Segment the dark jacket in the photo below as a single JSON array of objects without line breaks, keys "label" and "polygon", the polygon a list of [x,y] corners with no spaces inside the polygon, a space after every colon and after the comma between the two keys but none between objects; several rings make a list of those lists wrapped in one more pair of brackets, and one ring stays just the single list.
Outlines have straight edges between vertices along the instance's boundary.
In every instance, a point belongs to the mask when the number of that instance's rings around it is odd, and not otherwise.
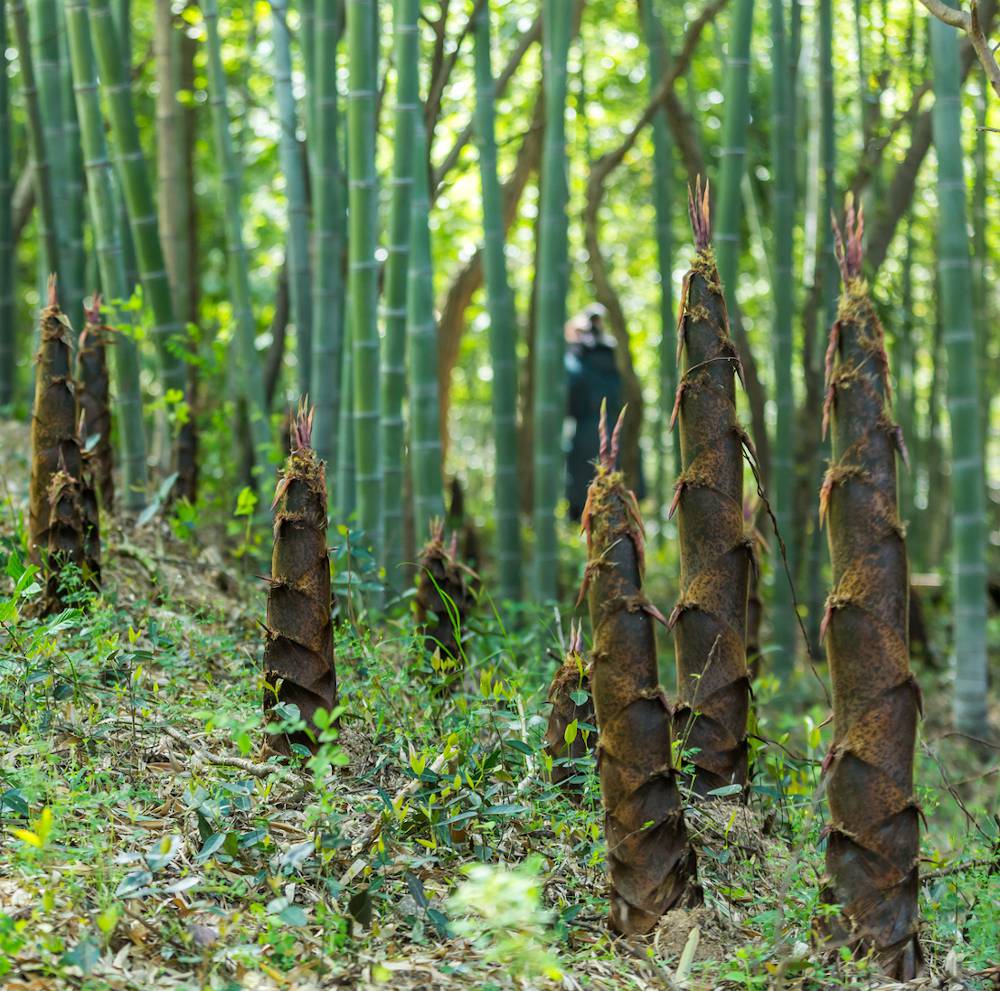
[{"label": "dark jacket", "polygon": [[579,521],[586,501],[587,489],[595,473],[594,465],[599,454],[599,421],[602,402],[606,398],[609,424],[613,428],[623,404],[621,377],[616,364],[614,348],[602,339],[586,338],[569,346],[565,359],[568,383],[567,415],[575,422],[567,458],[566,491],[571,519]]}]

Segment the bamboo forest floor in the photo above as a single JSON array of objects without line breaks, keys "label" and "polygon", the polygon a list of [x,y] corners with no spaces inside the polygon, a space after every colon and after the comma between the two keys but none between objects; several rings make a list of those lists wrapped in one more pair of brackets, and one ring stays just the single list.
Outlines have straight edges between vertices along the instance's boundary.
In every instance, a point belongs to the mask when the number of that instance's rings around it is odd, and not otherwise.
[{"label": "bamboo forest floor", "polygon": [[[918,761],[919,797],[929,822],[923,845],[922,932],[929,973],[909,986],[885,982],[867,965],[820,946],[811,932],[817,914],[824,809],[815,789],[828,732],[822,706],[797,706],[785,737],[780,721],[760,719],[754,757],[758,772],[748,806],[724,800],[689,810],[706,904],[670,913],[648,939],[616,940],[607,933],[599,798],[591,761],[579,769],[585,785],[579,804],[547,785],[539,771],[554,634],[517,633],[488,618],[473,620],[470,669],[463,690],[447,698],[433,692],[434,668],[405,618],[389,624],[378,644],[342,626],[337,637],[338,674],[345,708],[340,737],[318,762],[280,763],[263,750],[260,675],[263,584],[213,547],[182,542],[159,517],[127,535],[113,525],[105,535],[105,594],[90,608],[45,621],[18,620],[14,600],[27,473],[25,429],[0,423],[0,546],[8,577],[0,593],[0,985],[10,989],[380,988],[407,989],[510,988],[623,989],[912,987],[985,989],[1000,981],[1000,881],[997,840],[998,753],[947,734],[945,674],[922,671],[927,709]],[[772,689],[764,679],[756,697],[762,709]]]}]

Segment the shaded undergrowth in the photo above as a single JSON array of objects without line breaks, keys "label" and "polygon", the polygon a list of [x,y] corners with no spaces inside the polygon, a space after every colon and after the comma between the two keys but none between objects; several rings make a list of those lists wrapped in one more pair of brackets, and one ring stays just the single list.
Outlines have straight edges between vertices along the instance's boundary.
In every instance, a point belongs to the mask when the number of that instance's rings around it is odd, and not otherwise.
[{"label": "shaded undergrowth", "polygon": [[[379,642],[343,623],[336,630],[343,709],[339,729],[322,725],[319,752],[283,762],[262,757],[261,671],[263,587],[175,544],[155,522],[136,536],[112,532],[105,595],[87,611],[74,608],[46,620],[25,620],[22,606],[40,590],[21,550],[23,535],[6,529],[0,559],[7,576],[0,608],[0,981],[94,988],[386,987],[809,988],[877,986],[879,980],[865,962],[848,962],[815,941],[826,810],[816,794],[830,733],[812,676],[801,678],[802,704],[793,711],[773,712],[774,679],[757,680],[749,793],[688,810],[688,827],[697,849],[706,905],[669,914],[647,939],[615,940],[608,931],[599,790],[591,756],[570,765],[582,795],[547,784],[545,686],[561,656],[556,618],[493,612],[485,594],[468,626],[466,667],[460,687],[448,696],[434,691],[433,658],[406,610],[383,626]],[[997,823],[986,814],[996,786],[997,754],[976,757],[967,741],[942,735],[945,700],[930,671],[924,681],[929,710],[918,752],[917,790],[929,823],[923,840],[922,933],[935,981],[949,987],[948,970],[984,988],[1000,934]]]}]

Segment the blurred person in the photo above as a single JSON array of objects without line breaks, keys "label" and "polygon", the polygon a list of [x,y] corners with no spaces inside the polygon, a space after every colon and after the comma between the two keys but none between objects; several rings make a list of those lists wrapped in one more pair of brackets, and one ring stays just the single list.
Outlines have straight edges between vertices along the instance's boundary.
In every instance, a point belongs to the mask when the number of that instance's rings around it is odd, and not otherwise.
[{"label": "blurred person", "polygon": [[567,348],[565,360],[567,374],[567,416],[571,422],[567,456],[566,489],[570,519],[580,521],[586,500],[587,490],[594,475],[599,449],[599,423],[602,403],[606,398],[609,423],[614,426],[623,405],[623,384],[616,360],[614,339],[604,333],[605,307],[595,302],[566,325]]}]

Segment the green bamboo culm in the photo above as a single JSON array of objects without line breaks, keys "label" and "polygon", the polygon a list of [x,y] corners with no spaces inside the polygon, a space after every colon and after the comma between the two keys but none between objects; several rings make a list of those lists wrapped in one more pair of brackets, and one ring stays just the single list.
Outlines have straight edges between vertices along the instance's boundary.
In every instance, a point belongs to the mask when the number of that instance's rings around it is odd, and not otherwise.
[{"label": "green bamboo culm", "polygon": [[88,0],[91,33],[102,90],[105,96],[110,125],[110,143],[118,177],[122,185],[130,233],[145,297],[153,316],[152,337],[158,354],[163,389],[184,393],[185,371],[177,346],[183,335],[183,324],[175,314],[160,235],[158,218],[153,196],[150,174],[142,148],[131,98],[131,80],[125,69],[125,61],[109,0]]},{"label": "green bamboo culm", "polygon": [[299,0],[299,44],[302,55],[305,83],[305,108],[306,132],[309,139],[307,146],[310,176],[314,172],[313,161],[314,151],[312,137],[316,134],[315,107],[315,87],[316,73],[315,69],[317,5],[317,0]]},{"label": "green bamboo culm", "polygon": [[[832,227],[832,218],[837,207],[835,108],[834,97],[833,52],[833,0],[818,0],[817,51],[819,84],[821,193],[817,217],[817,234],[816,275],[821,287],[820,305],[821,325],[830,328],[837,317],[839,273]],[[816,511],[811,509],[811,531],[804,537],[807,613],[806,628],[810,646],[818,648],[820,624],[825,600],[823,565],[825,554],[824,542]],[[829,456],[829,440],[823,437],[817,448],[815,462],[811,467],[817,490],[822,483],[825,459]],[[812,364],[813,374],[821,381],[825,348],[822,334],[816,334],[813,352],[805,357]],[[814,413],[818,421],[819,413],[817,409]]]},{"label": "green bamboo culm", "polygon": [[[794,204],[794,175],[792,163],[792,136],[790,132],[790,97],[788,83],[788,50],[785,21],[786,13],[784,0],[770,0],[772,52],[772,101],[771,140],[772,206],[774,225],[772,278],[773,318],[772,331],[773,387],[776,415],[770,479],[773,505],[778,529],[790,548],[792,543],[793,444],[794,405],[792,371],[793,272],[792,267]],[[784,574],[784,564],[776,553],[774,563],[773,627],[776,650],[769,660],[779,678],[791,671],[795,661],[796,621],[791,592]],[[794,562],[788,561],[788,567],[794,575]]]},{"label": "green bamboo culm", "polygon": [[7,49],[8,41],[7,6],[0,3],[0,409],[9,406],[14,400],[16,361],[15,306],[14,297],[14,254],[11,201],[13,193],[11,167],[11,120],[10,116]]},{"label": "green bamboo culm", "polygon": [[186,182],[181,113],[177,92],[181,85],[179,65],[179,46],[180,34],[175,25],[171,0],[156,0],[154,39],[154,55],[157,68],[158,90],[156,102],[158,199],[158,213],[161,238],[172,294],[174,313],[180,321],[190,310],[190,246],[188,225],[191,192]]},{"label": "green bamboo culm", "polygon": [[[899,295],[900,303],[899,326],[894,339],[893,364],[896,371],[896,385],[898,420],[905,440],[909,445],[916,442],[916,391],[915,387],[916,357],[915,323],[913,309],[913,264],[914,244],[912,214],[908,219],[901,262],[900,286]],[[916,522],[914,497],[915,489],[913,471],[904,469],[901,473],[899,484],[900,514],[904,521],[912,525]]]},{"label": "green bamboo culm", "polygon": [[442,459],[437,363],[437,323],[435,314],[431,241],[429,222],[429,200],[426,135],[423,114],[418,112],[414,122],[414,180],[412,205],[410,255],[407,300],[407,345],[409,405],[409,447],[413,500],[414,529],[417,543],[422,544],[430,535],[432,521],[444,515]]},{"label": "green bamboo culm", "polygon": [[506,261],[501,189],[498,175],[495,133],[495,89],[491,61],[491,32],[489,3],[485,3],[478,10],[474,27],[475,91],[475,123],[483,206],[483,254],[490,327],[490,344],[492,371],[492,405],[495,453],[494,508],[500,596],[504,600],[517,601],[521,596],[521,542],[519,512],[517,405],[518,397],[517,368],[517,325],[513,293],[509,281]]},{"label": "green bamboo culm", "polygon": [[51,274],[59,271],[59,252],[54,200],[52,173],[32,52],[30,23],[24,0],[11,0],[10,9],[16,37],[20,70],[21,91],[26,113],[29,150],[39,212],[39,239],[44,248],[44,265]]},{"label": "green bamboo culm", "polygon": [[[381,355],[382,455],[384,558],[387,580],[392,588],[400,587],[400,569],[405,557],[403,492],[405,436],[403,409],[406,387],[406,308],[415,159],[414,142],[419,110],[419,0],[396,0],[394,7],[393,38],[396,73],[396,96],[393,137],[393,160],[384,299],[385,336]],[[421,541],[427,534],[418,534]]]},{"label": "green bamboo culm", "polygon": [[[114,6],[111,13],[117,32],[124,79],[132,79],[132,34],[130,16],[131,4],[130,0],[113,0]],[[119,229],[121,234],[127,281],[131,291],[140,280],[138,265],[128,210],[123,190],[118,188]]]},{"label": "green bamboo culm", "polygon": [[[673,285],[673,237],[672,232],[673,146],[665,110],[661,107],[652,119],[653,159],[653,195],[656,217],[657,262],[660,285],[660,335],[658,351],[659,397],[655,442],[657,457],[656,499],[662,515],[661,532],[668,504],[668,443],[672,449],[674,475],[680,473],[680,446],[672,443],[669,422],[677,386],[676,340]],[[648,51],[647,63],[650,95],[655,94],[668,63],[668,50],[657,0],[643,0],[641,7],[644,34]]]},{"label": "green bamboo culm", "polygon": [[[343,262],[345,247],[345,202],[338,136],[339,118],[336,51],[343,28],[343,5],[341,0],[316,0],[313,27],[315,51],[312,57],[314,68],[307,101],[313,129],[310,135],[310,159],[314,216],[315,268],[313,279],[310,394],[315,408],[313,443],[318,455],[327,465],[328,476],[332,477],[332,467],[344,448],[338,441],[339,420],[346,418],[349,408],[342,387],[347,348],[345,331]],[[327,485],[339,507],[343,507],[343,478],[338,470],[336,484]],[[352,481],[350,497],[352,507],[354,497]]]},{"label": "green bamboo culm", "polygon": [[533,520],[535,541],[533,587],[538,604],[554,601],[558,593],[558,545],[555,514],[560,495],[564,470],[561,440],[565,404],[564,333],[568,264],[567,202],[568,198],[565,123],[567,88],[567,65],[570,42],[571,4],[565,0],[543,0],[543,66],[545,121],[541,181],[539,267],[537,279],[537,323],[534,353]]},{"label": "green bamboo culm", "polygon": [[[272,30],[275,60],[275,87],[280,128],[279,150],[288,206],[288,238],[287,251],[291,310],[296,333],[297,389],[300,395],[307,395],[311,383],[312,337],[311,288],[309,258],[309,218],[306,197],[303,155],[297,135],[297,110],[292,85],[291,39],[287,21],[288,13],[287,0],[272,0]],[[329,60],[335,64],[335,59],[328,55]]]},{"label": "green bamboo culm", "polygon": [[241,398],[248,420],[254,452],[255,472],[259,478],[267,468],[271,451],[269,419],[260,359],[255,348],[256,326],[250,290],[248,254],[243,237],[243,224],[241,203],[242,171],[232,144],[227,106],[225,74],[222,61],[217,0],[205,0],[202,7],[206,32],[209,92],[213,126],[215,152],[219,168],[225,208],[225,232],[229,262],[228,269],[236,327],[238,364]]},{"label": "green bamboo culm", "polygon": [[[976,114],[975,143],[973,155],[973,191],[971,204],[972,238],[972,273],[974,298],[974,325],[978,343],[978,360],[981,368],[980,391],[983,396],[995,395],[995,375],[990,374],[996,363],[990,358],[991,314],[991,285],[989,273],[990,257],[987,236],[988,224],[987,201],[987,187],[992,176],[987,156],[987,135],[991,133],[987,121],[987,93],[981,88],[976,100]],[[981,403],[981,437],[985,439],[990,435],[991,402]]]},{"label": "green bamboo culm", "polygon": [[987,640],[985,480],[981,431],[978,361],[972,306],[973,294],[966,221],[966,188],[963,167],[961,121],[961,79],[957,30],[933,18],[930,27],[934,85],[933,130],[938,167],[938,258],[944,341],[947,358],[947,400],[952,446],[951,472],[953,605],[956,677],[952,716],[957,729],[975,735],[985,734],[987,726]]},{"label": "green bamboo culm", "polygon": [[44,140],[47,153],[54,211],[54,223],[58,248],[58,268],[51,270],[56,272],[62,298],[69,304],[76,294],[69,271],[68,225],[67,220],[68,198],[67,184],[68,172],[67,150],[63,130],[63,102],[60,87],[60,61],[58,27],[58,10],[56,0],[28,0],[32,58],[34,67]]},{"label": "green bamboo culm", "polygon": [[348,301],[353,363],[353,405],[358,523],[372,547],[376,560],[381,560],[382,538],[382,496],[380,444],[379,336],[376,304],[378,264],[376,254],[378,236],[375,158],[376,104],[378,93],[376,10],[374,0],[346,0],[346,30],[348,46],[349,86],[347,101],[348,223]]},{"label": "green bamboo culm", "polygon": [[114,413],[117,425],[123,506],[128,511],[140,511],[146,504],[147,481],[146,440],[144,432],[139,353],[131,328],[135,318],[132,310],[119,306],[129,295],[122,244],[115,174],[106,145],[86,0],[66,0],[66,19],[70,58],[87,180],[87,195],[101,282],[109,312],[109,322],[126,330],[116,336],[111,351],[115,390]]},{"label": "green bamboo culm", "polygon": [[65,185],[66,198],[65,233],[65,249],[61,254],[68,281],[66,288],[66,311],[73,326],[82,329],[84,325],[84,301],[86,270],[86,260],[84,246],[84,217],[86,206],[84,183],[84,165],[68,46],[64,4],[56,3],[59,52],[59,90],[62,124],[61,142],[65,149],[66,164]]},{"label": "green bamboo culm", "polygon": [[336,494],[335,504],[338,518],[342,523],[354,522],[357,502],[355,458],[355,437],[353,421],[350,411],[353,407],[353,365],[352,348],[349,323],[344,324],[343,354],[341,364],[339,393],[342,407],[336,426]]},{"label": "green bamboo culm", "polygon": [[718,207],[715,218],[713,241],[718,267],[728,311],[734,320],[738,319],[735,289],[740,255],[742,207],[741,188],[745,168],[750,89],[749,81],[750,55],[755,0],[737,0],[729,33],[729,42],[726,55],[724,111],[722,141],[719,153]]},{"label": "green bamboo culm", "polygon": [[[822,199],[817,219],[819,228],[819,249],[816,264],[821,266],[823,326],[831,326],[836,319],[838,304],[839,269],[831,219],[838,207],[837,199],[835,101],[833,55],[833,0],[819,0],[817,32],[818,40],[820,117],[820,149],[822,189]],[[817,335],[816,358],[821,369],[824,347],[821,335]]]}]

